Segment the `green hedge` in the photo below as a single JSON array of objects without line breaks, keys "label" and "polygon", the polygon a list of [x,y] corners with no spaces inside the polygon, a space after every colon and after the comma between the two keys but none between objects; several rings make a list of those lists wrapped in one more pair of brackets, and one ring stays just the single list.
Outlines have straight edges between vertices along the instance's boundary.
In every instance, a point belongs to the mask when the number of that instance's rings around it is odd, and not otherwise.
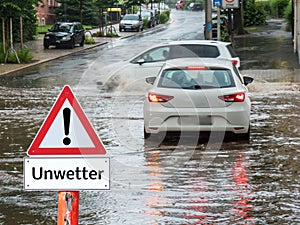
[{"label": "green hedge", "polygon": [[283,18],[285,13],[285,11],[289,4],[290,0],[270,0],[270,4],[271,16],[278,18]]},{"label": "green hedge", "polygon": [[244,25],[245,27],[257,25],[262,25],[266,23],[267,13],[266,9],[267,3],[263,2],[257,2],[255,3],[251,1],[247,1],[245,6],[244,15]]}]

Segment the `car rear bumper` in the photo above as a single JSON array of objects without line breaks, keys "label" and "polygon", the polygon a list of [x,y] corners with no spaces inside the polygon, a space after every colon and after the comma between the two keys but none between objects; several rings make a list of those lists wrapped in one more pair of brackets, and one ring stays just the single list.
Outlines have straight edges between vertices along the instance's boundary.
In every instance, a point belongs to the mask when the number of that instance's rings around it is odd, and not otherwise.
[{"label": "car rear bumper", "polygon": [[150,133],[155,133],[171,131],[177,131],[184,132],[182,131],[193,132],[207,131],[209,132],[220,131],[231,132],[239,134],[247,133],[249,128],[250,120],[250,107],[231,106],[225,109],[223,108],[197,108],[195,109],[177,108],[176,111],[173,109],[169,109],[161,108],[165,111],[148,111],[144,111],[145,132]]}]

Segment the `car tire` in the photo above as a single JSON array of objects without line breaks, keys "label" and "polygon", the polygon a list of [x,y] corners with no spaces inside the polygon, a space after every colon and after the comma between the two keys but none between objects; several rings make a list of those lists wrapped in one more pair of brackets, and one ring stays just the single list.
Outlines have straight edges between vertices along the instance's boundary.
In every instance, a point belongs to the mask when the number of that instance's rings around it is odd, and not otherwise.
[{"label": "car tire", "polygon": [[144,138],[145,142],[149,143],[152,142],[150,143],[155,143],[160,144],[165,142],[163,141],[165,141],[167,137],[166,132],[152,133],[147,133],[144,127]]},{"label": "car tire", "polygon": [[75,43],[73,39],[72,38],[69,44],[69,48],[72,49],[75,47]]},{"label": "car tire", "polygon": [[83,47],[85,42],[85,37],[82,37],[82,39],[80,43],[80,46]]},{"label": "car tire", "polygon": [[45,49],[49,49],[49,44],[45,44],[44,42],[44,47]]}]

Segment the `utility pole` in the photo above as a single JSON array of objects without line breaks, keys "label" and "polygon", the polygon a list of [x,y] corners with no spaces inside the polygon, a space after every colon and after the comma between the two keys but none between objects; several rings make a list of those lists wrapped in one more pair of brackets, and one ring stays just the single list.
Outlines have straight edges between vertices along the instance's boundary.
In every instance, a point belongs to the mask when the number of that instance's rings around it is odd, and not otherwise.
[{"label": "utility pole", "polygon": [[210,0],[206,0],[205,13],[205,39],[210,40],[212,39],[212,1]]}]

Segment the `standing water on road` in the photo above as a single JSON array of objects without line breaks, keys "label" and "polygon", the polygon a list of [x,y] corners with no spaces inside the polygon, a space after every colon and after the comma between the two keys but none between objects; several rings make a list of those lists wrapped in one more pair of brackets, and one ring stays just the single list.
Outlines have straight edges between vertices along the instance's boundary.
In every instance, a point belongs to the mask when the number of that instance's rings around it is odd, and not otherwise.
[{"label": "standing water on road", "polygon": [[[300,103],[299,80],[296,74],[286,76],[276,72],[276,80],[273,72],[270,76],[244,67],[245,75],[254,75],[255,81],[249,87],[252,102],[251,125],[251,143],[240,143],[232,141],[225,141],[221,144],[217,143],[197,142],[193,140],[173,140],[157,146],[143,142],[143,116],[142,107],[145,96],[143,91],[128,92],[127,90],[109,93],[94,84],[104,64],[111,63],[108,56],[118,56],[139,44],[140,46],[149,44],[149,40],[174,39],[190,36],[196,31],[191,21],[199,21],[198,27],[203,27],[203,22],[198,19],[197,13],[180,11],[172,13],[174,22],[160,32],[143,35],[132,39],[120,41],[115,47],[113,43],[106,49],[102,47],[75,56],[71,56],[39,66],[29,73],[21,76],[0,77],[0,118],[1,124],[0,143],[0,168],[1,198],[0,225],[25,225],[56,224],[57,208],[57,191],[23,191],[23,159],[29,146],[42,124],[64,84],[70,84],[80,103],[106,148],[111,161],[111,191],[80,191],[79,225],[139,225],[211,224],[225,225],[230,224],[300,224],[300,204],[299,195],[300,183],[299,172],[300,136],[299,127]],[[177,34],[180,29],[180,37],[168,36]],[[73,59],[78,63],[74,66]],[[91,67],[90,62],[96,64]],[[167,30],[172,28],[173,32]]]}]

